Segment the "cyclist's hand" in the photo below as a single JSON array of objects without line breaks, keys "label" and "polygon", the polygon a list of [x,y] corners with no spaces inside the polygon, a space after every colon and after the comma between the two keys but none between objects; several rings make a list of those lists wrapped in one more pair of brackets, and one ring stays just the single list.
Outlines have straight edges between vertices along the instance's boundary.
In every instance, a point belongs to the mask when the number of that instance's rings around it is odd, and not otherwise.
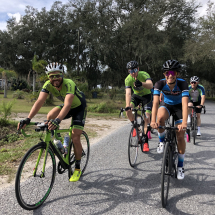
[{"label": "cyclist's hand", "polygon": [[51,119],[48,123],[48,129],[50,130],[54,130],[59,128],[59,125],[61,121],[59,118],[53,119],[55,120]]},{"label": "cyclist's hand", "polygon": [[131,111],[131,107],[127,107],[126,106],[125,111]]},{"label": "cyclist's hand", "polygon": [[27,125],[30,123],[31,119],[30,118],[26,118],[26,119],[20,121],[17,126],[17,130],[24,129],[26,126]]},{"label": "cyclist's hand", "polygon": [[178,126],[179,132],[182,131],[186,130],[187,126],[187,123],[183,123],[179,125]]},{"label": "cyclist's hand", "polygon": [[141,87],[142,86],[142,82],[140,82],[137,78],[134,84],[136,87]]},{"label": "cyclist's hand", "polygon": [[158,124],[155,122],[151,122],[150,126],[155,129],[159,128],[158,127]]}]

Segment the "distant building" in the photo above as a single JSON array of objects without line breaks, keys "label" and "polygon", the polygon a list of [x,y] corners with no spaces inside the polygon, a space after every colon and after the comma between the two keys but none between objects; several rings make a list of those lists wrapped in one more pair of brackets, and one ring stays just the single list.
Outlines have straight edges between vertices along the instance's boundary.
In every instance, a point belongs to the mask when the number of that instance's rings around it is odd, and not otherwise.
[{"label": "distant building", "polygon": [[[0,79],[0,89],[4,89],[5,81],[4,79]],[[11,82],[9,80],[7,83],[7,89],[9,89],[11,84]]]}]

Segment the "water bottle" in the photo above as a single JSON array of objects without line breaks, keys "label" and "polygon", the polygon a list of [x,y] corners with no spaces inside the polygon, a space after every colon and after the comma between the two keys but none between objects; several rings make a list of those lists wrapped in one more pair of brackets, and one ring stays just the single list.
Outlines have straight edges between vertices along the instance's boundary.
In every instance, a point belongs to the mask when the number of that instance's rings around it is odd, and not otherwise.
[{"label": "water bottle", "polygon": [[60,140],[54,139],[54,143],[60,151],[63,155],[65,152],[65,150]]},{"label": "water bottle", "polygon": [[67,154],[68,152],[68,148],[70,140],[70,137],[68,133],[67,133],[64,138],[64,144],[63,145],[65,150],[64,154]]}]

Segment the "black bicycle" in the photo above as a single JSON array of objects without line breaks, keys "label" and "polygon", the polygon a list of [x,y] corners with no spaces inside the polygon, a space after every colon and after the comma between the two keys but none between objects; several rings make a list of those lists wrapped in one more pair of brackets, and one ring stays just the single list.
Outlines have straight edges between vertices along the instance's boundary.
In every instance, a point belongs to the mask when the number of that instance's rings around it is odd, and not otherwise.
[{"label": "black bicycle", "polygon": [[177,147],[176,130],[178,130],[178,128],[176,127],[174,127],[174,119],[172,116],[171,121],[171,125],[158,127],[166,130],[166,134],[164,142],[165,144],[165,148],[164,152],[163,157],[161,172],[161,195],[162,207],[165,208],[167,204],[169,189],[170,179],[173,178],[177,178],[177,160],[178,154]]},{"label": "black bicycle", "polygon": [[[145,113],[144,106],[142,103],[141,106],[138,108],[132,108],[132,111],[134,115],[134,124],[132,124],[132,126],[129,137],[128,146],[128,153],[129,163],[131,167],[134,167],[137,160],[139,146],[141,149],[143,153],[143,147],[144,143],[148,143],[148,130],[149,132],[151,128],[148,124],[146,133],[145,134],[144,128],[145,122],[144,117],[146,117]],[[122,108],[121,108],[119,116],[125,111],[127,110]],[[140,115],[138,112],[139,110],[141,113]]]},{"label": "black bicycle", "polygon": [[[192,138],[192,142],[195,146],[196,142],[196,138],[197,122],[197,115],[196,110],[197,106],[188,106],[188,108],[192,108],[191,119],[190,125],[188,126],[187,130],[186,134],[187,132],[186,138],[187,136],[187,142],[190,142],[191,137]],[[204,115],[206,112],[205,106],[199,105],[200,106],[204,109]]]}]

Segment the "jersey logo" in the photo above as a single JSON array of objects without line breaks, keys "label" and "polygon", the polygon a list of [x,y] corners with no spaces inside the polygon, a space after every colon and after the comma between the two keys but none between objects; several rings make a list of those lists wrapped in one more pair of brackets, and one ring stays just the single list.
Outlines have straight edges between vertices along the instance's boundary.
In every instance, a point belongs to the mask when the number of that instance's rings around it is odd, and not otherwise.
[{"label": "jersey logo", "polygon": [[173,91],[175,92],[171,91],[164,90],[163,93],[166,95],[179,95],[183,92],[179,91]]}]

